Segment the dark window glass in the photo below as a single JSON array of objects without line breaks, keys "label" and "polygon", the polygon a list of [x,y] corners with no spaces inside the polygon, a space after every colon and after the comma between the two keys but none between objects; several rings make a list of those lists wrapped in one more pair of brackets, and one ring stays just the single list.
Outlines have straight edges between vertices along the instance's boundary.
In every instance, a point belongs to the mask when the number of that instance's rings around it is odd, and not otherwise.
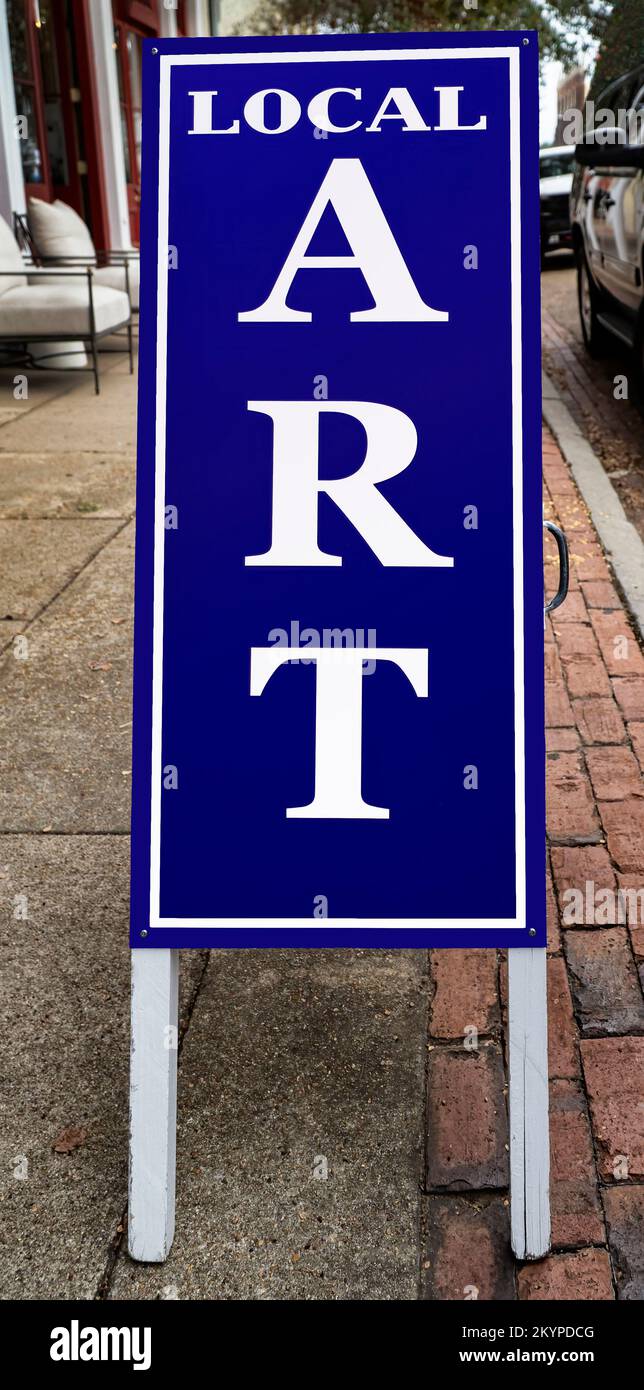
[{"label": "dark window glass", "polygon": [[24,179],[27,184],[38,184],[44,181],[42,152],[38,140],[33,95],[33,91],[26,84],[16,88],[16,103],[18,119],[18,128],[20,135],[20,147]]},{"label": "dark window glass", "polygon": [[574,154],[572,147],[569,154],[545,155],[540,158],[540,178],[549,178],[571,173]]},{"label": "dark window glass", "polygon": [[15,81],[19,82],[23,80],[31,82],[33,78],[31,67],[25,6],[25,0],[7,0],[7,16],[10,42],[12,69]]},{"label": "dark window glass", "polygon": [[54,20],[50,0],[40,0],[40,13],[41,23],[37,30],[44,94],[44,109],[48,151],[51,176],[54,185],[68,185],[69,175],[60,81],[54,27]]}]

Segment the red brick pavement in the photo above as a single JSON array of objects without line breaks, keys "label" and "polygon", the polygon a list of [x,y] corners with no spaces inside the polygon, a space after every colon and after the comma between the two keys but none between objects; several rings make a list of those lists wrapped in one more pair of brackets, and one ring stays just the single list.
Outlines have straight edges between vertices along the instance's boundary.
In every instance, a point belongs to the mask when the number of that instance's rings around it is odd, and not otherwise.
[{"label": "red brick pavement", "polygon": [[[501,953],[471,950],[432,953],[433,994],[429,1024],[428,1115],[423,1293],[429,1299],[643,1299],[644,1288],[644,890],[644,829],[644,659],[588,514],[554,439],[544,432],[544,513],[567,531],[571,554],[571,591],[567,603],[546,621],[549,1055],[551,1084],[552,1252],[544,1261],[520,1267],[510,1254],[504,961]],[[546,542],[546,589],[553,591],[557,573],[556,550]],[[631,890],[619,921],[616,889]]]}]

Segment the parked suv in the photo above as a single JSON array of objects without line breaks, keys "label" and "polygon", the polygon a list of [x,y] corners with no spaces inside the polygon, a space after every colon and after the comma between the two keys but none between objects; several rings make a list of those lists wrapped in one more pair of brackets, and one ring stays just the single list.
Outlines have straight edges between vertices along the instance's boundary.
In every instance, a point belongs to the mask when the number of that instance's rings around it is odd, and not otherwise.
[{"label": "parked suv", "polygon": [[570,198],[573,174],[574,146],[569,145],[541,148],[539,158],[541,246],[542,259],[550,252],[571,248],[572,236],[570,220]]},{"label": "parked suv", "polygon": [[[640,385],[644,378],[644,63],[637,68],[613,83],[595,98],[594,109],[598,116],[597,131],[584,131],[584,144],[577,144],[571,199],[571,221],[578,276],[578,299],[584,344],[593,355],[599,355],[611,338],[619,339],[635,351]],[[615,122],[610,128],[598,114],[601,109],[611,111]]]}]

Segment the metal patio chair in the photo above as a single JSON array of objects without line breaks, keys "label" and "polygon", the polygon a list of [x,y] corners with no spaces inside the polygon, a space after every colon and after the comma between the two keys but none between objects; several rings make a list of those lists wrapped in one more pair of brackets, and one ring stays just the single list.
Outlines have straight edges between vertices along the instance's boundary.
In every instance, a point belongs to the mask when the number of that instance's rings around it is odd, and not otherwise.
[{"label": "metal patio chair", "polygon": [[[129,299],[124,291],[97,283],[95,267],[39,267],[28,263],[21,253],[18,243],[4,219],[0,218],[0,345],[1,363],[6,366],[25,365],[34,369],[89,370],[93,372],[96,395],[100,390],[98,343],[117,332],[126,331],[130,374],[133,370],[132,323]],[[90,358],[88,367],[61,368],[55,359],[82,354]],[[33,344],[53,344],[50,353],[34,353]],[[74,345],[64,349],[63,344]]]},{"label": "metal patio chair", "polygon": [[28,249],[35,263],[43,267],[49,265],[74,268],[90,266],[95,269],[95,283],[124,291],[129,298],[132,315],[139,315],[139,252],[131,248],[107,249],[96,249],[87,225],[72,207],[59,200],[49,204],[40,199],[29,198],[28,214],[14,214],[16,235]]}]

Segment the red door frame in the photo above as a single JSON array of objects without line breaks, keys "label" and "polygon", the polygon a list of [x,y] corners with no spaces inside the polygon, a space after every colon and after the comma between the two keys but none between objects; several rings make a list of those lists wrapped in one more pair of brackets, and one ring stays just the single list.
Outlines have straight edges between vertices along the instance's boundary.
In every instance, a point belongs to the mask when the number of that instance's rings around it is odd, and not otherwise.
[{"label": "red door frame", "polygon": [[108,249],[110,244],[107,199],[100,133],[100,118],[93,57],[89,9],[89,0],[71,0],[83,117],[83,124],[88,170],[88,187],[91,229],[95,246],[99,249]]},{"label": "red door frame", "polygon": [[81,185],[78,164],[79,155],[71,96],[71,74],[67,43],[65,6],[58,0],[52,0],[50,12],[53,18],[54,38],[59,79],[60,94],[68,169],[68,184],[60,186],[54,183],[50,171],[50,181],[54,198],[60,198],[71,206],[82,216],[84,211]]},{"label": "red door frame", "polygon": [[112,9],[115,27],[116,45],[116,60],[119,67],[119,93],[121,118],[124,122],[130,177],[127,181],[127,195],[131,238],[134,245],[139,244],[140,214],[140,185],[141,175],[136,144],[134,113],[127,49],[128,33],[137,39],[159,36],[159,17],[157,3],[145,3],[141,0],[112,0]]},{"label": "red door frame", "polygon": [[[127,49],[128,35],[138,39],[157,37],[160,31],[159,3],[146,3],[142,0],[111,0],[116,34],[116,59],[119,66],[120,84],[120,107],[125,129],[130,177],[127,183],[127,193],[131,235],[133,244],[138,245],[139,240],[141,171],[139,165],[135,128],[136,113],[140,108],[134,106]],[[185,31],[184,5],[178,3],[176,8],[177,30],[180,35]]]}]

